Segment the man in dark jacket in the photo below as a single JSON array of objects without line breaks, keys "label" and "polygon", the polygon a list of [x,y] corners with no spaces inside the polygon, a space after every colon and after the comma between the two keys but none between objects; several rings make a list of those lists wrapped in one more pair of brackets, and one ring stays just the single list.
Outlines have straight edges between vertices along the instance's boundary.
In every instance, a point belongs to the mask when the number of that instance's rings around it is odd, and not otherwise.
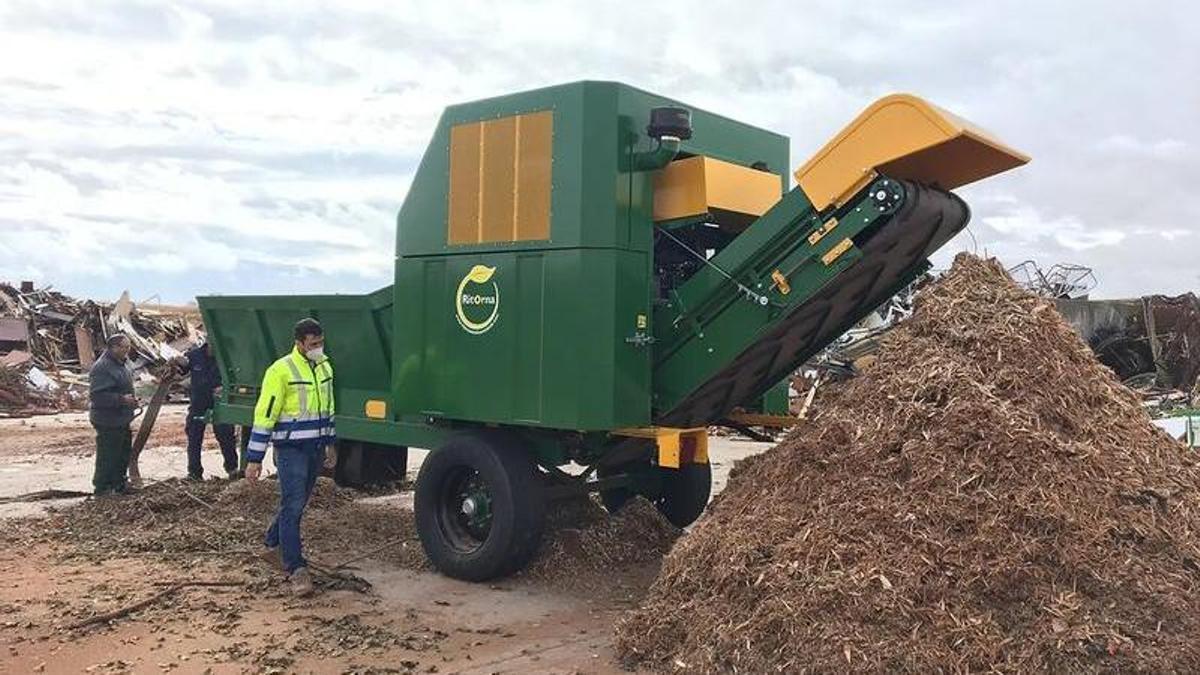
[{"label": "man in dark jacket", "polygon": [[131,348],[130,340],[124,335],[114,334],[106,341],[106,350],[94,364],[89,373],[90,401],[90,421],[96,432],[96,457],[93,483],[96,495],[127,492],[126,478],[131,447],[130,425],[134,417],[137,400],[134,394],[132,377],[125,365]]},{"label": "man in dark jacket", "polygon": [[[216,397],[221,394],[221,382],[219,370],[209,344],[205,343],[189,349],[179,363],[180,368],[190,375],[190,400],[185,430],[188,441],[188,478],[194,480],[203,480],[201,453],[208,415],[214,406]],[[213,424],[213,430],[223,455],[224,469],[228,477],[233,478],[238,475],[238,459],[233,426],[226,424]]]}]

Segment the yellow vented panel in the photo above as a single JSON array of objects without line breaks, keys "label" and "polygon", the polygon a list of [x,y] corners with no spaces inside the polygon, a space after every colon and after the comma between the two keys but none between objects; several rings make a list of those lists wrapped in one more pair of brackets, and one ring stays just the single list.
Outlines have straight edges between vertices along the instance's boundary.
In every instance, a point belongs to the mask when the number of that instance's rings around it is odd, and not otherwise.
[{"label": "yellow vented panel", "polygon": [[552,138],[552,112],[547,111],[517,117],[517,149],[520,160],[518,170],[516,212],[515,216],[516,240],[547,240],[550,235]]},{"label": "yellow vented panel", "polygon": [[448,241],[452,244],[474,243],[480,241],[480,202],[479,198],[481,177],[480,158],[483,123],[457,125],[451,128],[450,155],[449,216]]},{"label": "yellow vented panel", "polygon": [[448,239],[449,244],[465,244],[549,239],[551,179],[552,111],[543,111],[453,126],[451,130]]},{"label": "yellow vented panel", "polygon": [[782,181],[779,175],[703,156],[695,156],[669,163],[665,168],[656,173],[653,212],[654,221],[663,221],[703,214],[715,209],[754,216],[761,216],[782,197]]},{"label": "yellow vented panel", "polygon": [[519,159],[516,154],[516,117],[507,117],[483,123],[481,150],[482,161],[481,196],[481,225],[480,242],[516,241],[514,210],[517,181],[517,166]]}]

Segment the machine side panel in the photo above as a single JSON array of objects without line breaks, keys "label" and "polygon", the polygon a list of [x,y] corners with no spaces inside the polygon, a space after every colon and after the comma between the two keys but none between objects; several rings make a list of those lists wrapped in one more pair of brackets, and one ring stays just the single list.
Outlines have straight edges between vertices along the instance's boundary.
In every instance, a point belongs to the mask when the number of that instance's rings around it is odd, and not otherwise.
[{"label": "machine side panel", "polygon": [[644,254],[606,249],[569,249],[401,259],[397,266],[397,397],[401,414],[439,419],[523,425],[578,430],[599,430],[647,424],[649,420],[649,350],[626,342],[648,311],[645,295]]},{"label": "machine side panel", "polygon": [[365,295],[292,296],[211,296],[198,298],[207,331],[221,370],[224,392],[218,416],[230,422],[250,424],[249,411],[255,403],[265,369],[293,346],[292,328],[297,320],[307,317],[317,318],[326,327],[327,351],[335,366],[335,389],[340,417],[365,417],[365,405],[368,400],[383,401],[386,408],[391,409],[390,389],[392,358],[392,291],[390,287]]}]

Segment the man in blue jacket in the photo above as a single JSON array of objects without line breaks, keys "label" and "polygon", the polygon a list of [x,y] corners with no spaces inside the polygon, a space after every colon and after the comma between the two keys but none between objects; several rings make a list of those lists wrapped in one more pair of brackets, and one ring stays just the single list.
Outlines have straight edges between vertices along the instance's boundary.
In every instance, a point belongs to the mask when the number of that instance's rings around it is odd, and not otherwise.
[{"label": "man in blue jacket", "polygon": [[[184,357],[177,362],[184,375],[190,375],[190,399],[185,428],[188,444],[188,478],[192,480],[203,480],[201,452],[208,416],[221,392],[222,386],[220,374],[216,360],[212,353],[210,344],[206,342],[187,351]],[[223,468],[230,479],[238,476],[238,459],[233,425],[213,423],[213,430],[223,456]]]},{"label": "man in blue jacket", "polygon": [[96,456],[93,483],[96,496],[127,492],[127,472],[131,447],[131,434],[130,425],[134,417],[137,400],[134,394],[132,377],[125,365],[131,348],[131,341],[125,335],[113,334],[106,342],[106,350],[94,364],[89,373],[89,419],[96,432]]}]

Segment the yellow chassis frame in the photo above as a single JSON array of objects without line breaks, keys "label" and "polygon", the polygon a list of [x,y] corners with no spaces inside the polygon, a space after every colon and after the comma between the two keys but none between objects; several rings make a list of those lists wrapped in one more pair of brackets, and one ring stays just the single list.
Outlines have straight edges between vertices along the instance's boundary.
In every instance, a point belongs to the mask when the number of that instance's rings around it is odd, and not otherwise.
[{"label": "yellow chassis frame", "polygon": [[619,429],[612,431],[612,435],[648,439],[656,442],[658,465],[662,467],[678,469],[685,463],[708,464],[708,442],[707,427],[689,428],[653,427]]}]

